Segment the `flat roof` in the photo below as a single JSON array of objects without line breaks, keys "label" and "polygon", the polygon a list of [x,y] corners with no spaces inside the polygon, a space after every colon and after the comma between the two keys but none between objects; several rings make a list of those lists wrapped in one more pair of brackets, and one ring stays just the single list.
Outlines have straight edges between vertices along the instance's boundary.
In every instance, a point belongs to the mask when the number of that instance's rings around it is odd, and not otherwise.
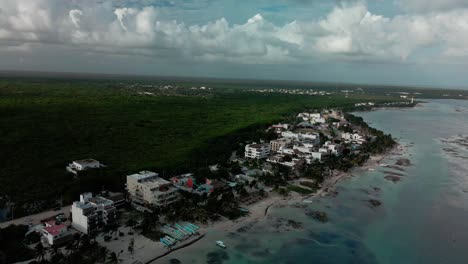
[{"label": "flat roof", "polygon": [[291,139],[285,138],[280,138],[276,139],[270,141],[272,142],[291,142]]},{"label": "flat roof", "polygon": [[89,159],[76,160],[72,162],[74,162],[82,165],[95,163],[99,163],[100,162],[94,159],[89,158]]},{"label": "flat roof", "polygon": [[79,201],[76,201],[72,204],[76,206],[75,207],[83,209],[92,208],[94,208],[94,206],[88,203],[83,203]]},{"label": "flat roof", "polygon": [[45,227],[43,228],[45,231],[53,236],[55,236],[61,233],[62,230],[68,228],[65,225],[61,224],[60,225],[56,225],[49,227]]},{"label": "flat roof", "polygon": [[148,178],[152,177],[157,176],[160,174],[149,171],[140,171],[140,172],[126,176],[128,177],[135,178],[133,179],[139,180]]},{"label": "flat roof", "polygon": [[249,145],[248,146],[248,147],[253,148],[257,148],[257,149],[259,148],[268,147],[268,144],[251,144]]},{"label": "flat roof", "polygon": [[141,183],[141,184],[146,186],[150,188],[157,188],[161,186],[170,184],[172,183],[164,179],[158,177],[158,178],[148,180]]},{"label": "flat roof", "polygon": [[97,196],[95,197],[93,197],[88,200],[91,203],[98,204],[109,205],[113,204],[113,201],[103,197]]}]

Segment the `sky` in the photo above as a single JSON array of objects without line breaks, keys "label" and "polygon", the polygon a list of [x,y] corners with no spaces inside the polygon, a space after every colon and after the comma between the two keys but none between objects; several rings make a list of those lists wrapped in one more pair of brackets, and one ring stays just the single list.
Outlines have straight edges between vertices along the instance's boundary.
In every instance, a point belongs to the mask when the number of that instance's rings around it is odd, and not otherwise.
[{"label": "sky", "polygon": [[0,0],[0,70],[106,73],[115,74],[169,76],[297,80],[304,81],[449,87],[468,87],[468,0],[236,0]]}]

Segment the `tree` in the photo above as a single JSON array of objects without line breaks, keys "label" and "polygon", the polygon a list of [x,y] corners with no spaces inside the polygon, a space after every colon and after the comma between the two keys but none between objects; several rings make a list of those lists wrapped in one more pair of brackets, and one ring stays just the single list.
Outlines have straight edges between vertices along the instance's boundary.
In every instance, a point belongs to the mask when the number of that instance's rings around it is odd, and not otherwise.
[{"label": "tree", "polygon": [[84,234],[85,235],[82,235],[79,241],[79,245],[80,249],[88,249],[90,247],[91,243],[90,239],[88,235]]},{"label": "tree", "polygon": [[50,256],[51,254],[51,259],[53,263],[57,263],[62,259],[63,255],[59,247],[55,245],[51,245],[53,246],[49,249]]},{"label": "tree", "polygon": [[38,243],[35,247],[35,259],[41,262],[44,260],[46,253],[46,251],[42,243]]},{"label": "tree", "polygon": [[126,223],[126,226],[131,227],[132,230],[137,224],[137,222],[134,216],[134,215],[131,214],[128,219]]},{"label": "tree", "polygon": [[105,263],[107,258],[107,251],[105,247],[100,247],[98,252],[97,259],[100,263]]},{"label": "tree", "polygon": [[132,256],[134,252],[134,238],[132,238],[129,243],[128,250],[129,251]]},{"label": "tree", "polygon": [[68,243],[65,247],[66,253],[67,255],[71,255],[75,252],[76,248],[76,246],[75,242],[70,242],[72,243]]},{"label": "tree", "polygon": [[266,193],[264,189],[260,189],[259,191],[259,195],[263,197],[267,196],[266,195]]},{"label": "tree", "polygon": [[211,170],[207,167],[201,167],[203,168],[199,168],[194,174],[194,178],[198,184],[200,184],[204,183],[206,179],[212,176],[212,174]]},{"label": "tree", "polygon": [[240,174],[242,173],[241,166],[236,162],[234,163],[232,163],[231,166],[231,173],[233,173],[235,175]]},{"label": "tree", "polygon": [[159,223],[159,217],[157,213],[155,212],[152,213],[145,213],[143,217],[143,219],[140,225],[142,229],[142,233],[145,234],[147,234],[151,232]]},{"label": "tree", "polygon": [[107,263],[110,264],[118,264],[119,262],[119,260],[117,254],[115,252],[111,252],[108,257],[107,259]]}]

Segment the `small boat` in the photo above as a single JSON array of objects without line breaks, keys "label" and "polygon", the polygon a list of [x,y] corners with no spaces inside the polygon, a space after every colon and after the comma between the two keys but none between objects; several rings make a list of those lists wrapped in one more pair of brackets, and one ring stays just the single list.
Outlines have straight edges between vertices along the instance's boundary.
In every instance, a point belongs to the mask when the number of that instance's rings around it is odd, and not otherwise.
[{"label": "small boat", "polygon": [[217,242],[216,240],[216,245],[224,249],[226,248],[226,247],[223,241],[218,240]]}]

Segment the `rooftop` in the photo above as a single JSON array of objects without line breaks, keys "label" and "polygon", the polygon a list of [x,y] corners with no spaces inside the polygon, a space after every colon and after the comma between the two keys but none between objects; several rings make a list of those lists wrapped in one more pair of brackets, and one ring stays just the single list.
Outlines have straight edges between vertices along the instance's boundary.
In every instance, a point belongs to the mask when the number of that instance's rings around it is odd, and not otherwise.
[{"label": "rooftop", "polygon": [[68,228],[65,225],[61,224],[59,225],[54,225],[49,227],[45,227],[43,228],[45,231],[53,236],[55,236],[61,233],[62,230]]},{"label": "rooftop", "polygon": [[164,179],[160,178],[156,178],[144,182],[144,185],[152,189],[154,188],[158,188],[165,185],[171,184],[170,182]]},{"label": "rooftop", "polygon": [[312,127],[313,129],[314,125],[308,122],[302,122],[297,125],[297,126],[304,127]]},{"label": "rooftop", "polygon": [[272,142],[291,142],[291,140],[286,138],[280,138],[276,139],[270,141]]},{"label": "rooftop", "polygon": [[73,204],[73,206],[75,206],[77,208],[85,209],[89,208],[93,208],[94,206],[91,204],[87,203],[83,203],[79,201],[75,201]]},{"label": "rooftop", "polygon": [[139,171],[141,172],[134,174],[126,176],[132,178],[133,178],[137,180],[140,180],[149,178],[154,177],[159,175],[159,174],[149,171]]},{"label": "rooftop", "polygon": [[170,182],[162,178],[158,177],[158,174],[150,171],[142,171],[136,174],[126,176],[137,180],[140,184],[142,184],[147,187],[152,189],[154,188],[158,188],[161,186],[170,184]]},{"label": "rooftop", "polygon": [[94,159],[83,159],[81,160],[77,160],[72,162],[77,163],[81,165],[93,164],[94,163],[98,163],[100,162]]},{"label": "rooftop", "polygon": [[248,145],[248,147],[253,148],[259,149],[264,147],[268,145],[265,144],[252,144]]},{"label": "rooftop", "polygon": [[88,200],[91,204],[92,203],[99,205],[101,204],[104,205],[109,205],[113,204],[113,201],[105,198],[104,197],[96,196],[97,197],[93,197]]}]

